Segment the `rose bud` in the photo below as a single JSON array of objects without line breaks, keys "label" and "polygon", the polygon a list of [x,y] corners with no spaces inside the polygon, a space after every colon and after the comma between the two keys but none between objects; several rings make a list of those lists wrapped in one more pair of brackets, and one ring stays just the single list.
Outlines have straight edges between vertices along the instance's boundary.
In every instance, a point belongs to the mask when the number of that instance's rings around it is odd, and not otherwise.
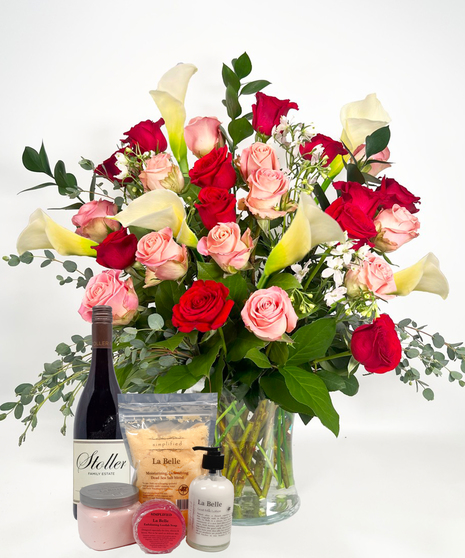
[{"label": "rose bud", "polygon": [[171,156],[167,153],[159,153],[148,160],[145,164],[144,170],[138,175],[144,187],[144,191],[159,189],[165,189],[180,193],[184,187],[184,178],[179,167],[172,163]]},{"label": "rose bud", "polygon": [[219,223],[236,222],[236,200],[234,195],[221,188],[208,187],[200,190],[198,197],[200,204],[194,204],[198,211],[201,219],[205,227],[210,230]]},{"label": "rose bud", "polygon": [[107,305],[112,307],[113,321],[113,325],[126,325],[130,323],[137,311],[139,301],[134,289],[131,277],[125,281],[119,279],[120,271],[116,270],[106,270],[101,273],[91,278],[87,285],[81,305],[78,312],[85,321],[92,322],[92,308],[96,305]]},{"label": "rose bud", "polygon": [[206,155],[196,161],[193,167],[189,172],[191,182],[201,188],[210,187],[216,187],[228,190],[232,188],[236,182],[236,173],[232,164],[232,155],[228,151],[227,145],[218,149],[215,148]]},{"label": "rose bud", "polygon": [[152,286],[157,284],[164,280],[179,280],[186,274],[188,267],[188,256],[186,246],[181,246],[173,240],[173,232],[168,226],[157,232],[152,232],[142,237],[137,244],[136,260],[142,264],[147,268],[145,280],[146,286]]},{"label": "rose bud", "polygon": [[218,265],[227,273],[234,273],[247,267],[251,251],[254,247],[254,243],[248,228],[241,237],[239,224],[232,223],[220,223],[211,229],[207,237],[201,238],[197,246],[198,252],[205,256],[211,256]]},{"label": "rose bud", "polygon": [[196,329],[201,332],[205,332],[218,329],[223,326],[228,318],[234,303],[232,300],[226,300],[230,290],[222,284],[211,280],[196,280],[192,285],[181,297],[178,304],[173,307],[173,314],[172,321],[174,326],[178,328],[180,332],[190,332]]},{"label": "rose bud", "polygon": [[105,200],[96,200],[88,202],[81,206],[77,214],[72,217],[72,223],[77,227],[76,234],[89,238],[97,242],[102,242],[109,232],[117,230],[121,227],[120,223],[112,219],[108,219],[107,216],[115,216],[118,211],[117,205],[112,202]]},{"label": "rose bud", "polygon": [[287,293],[279,287],[273,285],[273,287],[258,290],[251,294],[245,304],[241,312],[242,319],[247,329],[260,339],[267,341],[277,341],[281,339],[284,333],[290,333],[296,326],[298,318]]},{"label": "rose bud", "polygon": [[290,99],[282,100],[275,97],[267,95],[261,92],[256,92],[256,104],[252,105],[253,118],[252,121],[252,126],[255,131],[266,136],[271,136],[273,127],[279,125],[281,116],[286,116],[290,109],[298,110],[298,105],[294,102],[290,102]]},{"label": "rose bud", "polygon": [[190,120],[188,124],[184,129],[184,136],[188,149],[198,158],[205,156],[214,148],[224,146],[224,140],[220,129],[221,123],[216,117],[197,117]]},{"label": "rose bud", "polygon": [[394,295],[390,294],[396,292],[396,286],[392,269],[383,258],[371,253],[360,265],[355,266],[346,273],[345,280],[345,285],[347,289],[347,294],[351,297],[356,297],[365,291],[370,291],[376,296],[384,300],[394,299]]},{"label": "rose bud", "polygon": [[273,170],[280,170],[280,165],[275,150],[270,146],[261,142],[257,142],[248,147],[243,150],[240,156],[240,169],[242,177],[246,181],[252,173],[260,168],[267,168]]},{"label": "rose bud", "polygon": [[325,157],[327,158],[323,166],[327,167],[335,159],[337,155],[346,155],[347,152],[342,143],[322,134],[316,134],[311,140],[299,146],[300,153],[304,159],[312,161],[312,152],[317,146],[322,145],[323,151],[321,158]]},{"label": "rose bud", "polygon": [[96,262],[105,267],[112,269],[122,270],[132,265],[135,261],[135,254],[137,246],[137,237],[133,234],[128,234],[127,228],[121,228],[120,230],[110,233],[95,249],[97,252]]},{"label": "rose bud", "polygon": [[400,361],[402,356],[402,349],[401,344],[395,329],[395,325],[390,317],[386,314],[382,314],[380,317],[375,319],[372,324],[368,324],[360,326],[354,331],[351,341],[351,350],[354,358],[363,365],[368,372],[379,373],[384,373],[396,368]]},{"label": "rose bud", "polygon": [[122,143],[126,143],[133,149],[137,149],[142,153],[153,151],[158,153],[167,150],[167,142],[161,130],[161,126],[164,125],[164,121],[162,117],[156,122],[149,120],[144,121],[132,127],[129,131],[125,132],[126,138],[122,139]]},{"label": "rose bud", "polygon": [[413,215],[404,207],[394,204],[391,209],[384,209],[377,215],[374,221],[378,234],[374,242],[376,247],[385,252],[392,252],[419,235],[418,230],[420,227],[420,223],[417,217]]}]

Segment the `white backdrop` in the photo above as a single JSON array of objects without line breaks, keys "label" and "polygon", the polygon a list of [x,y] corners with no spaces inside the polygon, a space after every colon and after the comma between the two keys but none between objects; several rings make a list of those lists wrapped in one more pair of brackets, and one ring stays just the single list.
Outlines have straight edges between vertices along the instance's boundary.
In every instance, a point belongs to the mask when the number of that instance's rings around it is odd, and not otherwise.
[{"label": "white backdrop", "polygon": [[[65,205],[52,188],[16,195],[41,179],[22,168],[21,157],[25,144],[38,149],[43,139],[52,163],[61,158],[83,187],[90,176],[77,165],[81,155],[97,163],[111,155],[123,133],[140,120],[160,118],[149,92],[164,72],[178,62],[193,62],[200,70],[191,80],[186,103],[188,118],[200,115],[224,117],[221,65],[247,50],[254,65],[252,78],[272,81],[266,93],[299,103],[298,119],[314,122],[319,131],[336,138],[340,134],[339,111],[342,105],[375,91],[392,119],[391,157],[397,164],[388,173],[421,198],[421,236],[393,257],[404,268],[432,250],[439,258],[452,290],[448,301],[420,292],[390,303],[386,309],[396,321],[409,315],[452,342],[465,340],[462,314],[464,207],[462,135],[464,127],[463,97],[464,5],[457,0],[433,1],[269,2],[156,2],[19,0],[3,4],[0,25],[1,69],[1,152],[0,255],[15,253],[16,238],[35,209]],[[430,380],[437,399],[430,403],[392,374],[361,378],[361,391],[353,400],[337,394],[333,399],[341,417],[341,434],[337,440],[315,420],[309,427],[297,426],[294,449],[297,481],[303,508],[290,520],[270,527],[234,529],[232,545],[223,556],[279,556],[293,554],[318,558],[351,557],[459,558],[465,554],[465,543],[461,534],[464,519],[465,391],[445,378]],[[61,437],[58,405],[49,404],[23,448],[16,445],[22,426],[11,418],[0,424],[2,519],[0,526],[0,555],[7,557],[42,556],[70,558],[93,555],[80,541],[71,514],[71,436]],[[1,261],[1,361],[0,402],[10,400],[19,381],[34,381],[44,361],[54,361],[54,347],[75,333],[88,334],[89,328],[76,313],[83,292],[68,285],[59,288],[54,276],[62,272],[58,265],[40,269],[38,262],[13,268]],[[68,212],[53,212],[54,219],[72,229]],[[134,547],[112,551],[113,556],[137,556],[139,549]],[[195,555],[186,545],[177,551],[179,556]]]}]

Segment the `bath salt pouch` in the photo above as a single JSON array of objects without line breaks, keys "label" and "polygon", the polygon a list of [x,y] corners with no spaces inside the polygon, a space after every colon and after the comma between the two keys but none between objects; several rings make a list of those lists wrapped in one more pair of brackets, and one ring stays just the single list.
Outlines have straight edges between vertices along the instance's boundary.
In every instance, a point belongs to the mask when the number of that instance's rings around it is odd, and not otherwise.
[{"label": "bath salt pouch", "polygon": [[127,450],[136,473],[135,485],[139,488],[141,503],[154,499],[165,499],[174,503],[182,510],[188,510],[189,487],[192,480],[202,474],[202,453],[192,450],[194,446],[209,446],[213,444],[217,410],[217,393],[118,394],[118,412],[121,429]]}]

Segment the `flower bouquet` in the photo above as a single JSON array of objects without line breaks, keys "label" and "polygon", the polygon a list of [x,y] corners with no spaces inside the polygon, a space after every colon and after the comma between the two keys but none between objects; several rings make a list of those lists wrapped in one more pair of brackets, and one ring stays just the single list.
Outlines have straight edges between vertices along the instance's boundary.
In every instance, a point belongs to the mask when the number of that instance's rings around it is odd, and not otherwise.
[{"label": "flower bouquet", "polygon": [[[234,482],[236,494],[235,521],[274,521],[294,513],[299,505],[292,474],[291,434],[295,413],[306,423],[316,418],[337,436],[340,419],[330,399],[334,390],[353,397],[359,389],[356,373],[361,364],[369,375],[394,371],[403,383],[415,386],[430,401],[434,396],[423,375],[446,373],[463,387],[462,373],[449,367],[456,362],[465,373],[465,350],[460,343],[446,343],[439,333],[430,334],[409,318],[396,324],[380,307],[394,297],[420,290],[447,297],[449,285],[432,253],[402,271],[392,272],[391,254],[419,235],[419,198],[389,176],[389,116],[374,94],[341,108],[342,134],[339,142],[296,120],[298,104],[262,93],[271,83],[249,78],[253,67],[246,52],[222,69],[228,124],[213,117],[195,117],[186,124],[184,103],[188,82],[197,70],[192,64],[178,64],[162,77],[156,90],[150,92],[163,118],[138,123],[125,133],[118,150],[97,166],[87,158],[79,164],[90,173],[90,186],[82,189],[61,160],[51,167],[44,147],[24,149],[23,163],[30,171],[47,175],[46,181],[29,190],[52,187],[73,202],[63,208],[72,212],[73,232],[59,225],[41,209],[36,210],[17,241],[17,253],[4,258],[11,267],[41,259],[41,266],[62,265],[66,273],[57,276],[60,285],[73,284],[84,292],[78,313],[88,322],[94,305],[105,304],[113,307],[115,369],[122,392],[167,393],[191,389],[219,393],[217,441],[225,446],[225,474]],[[37,426],[39,411],[47,401],[58,402],[64,419],[63,435],[77,395],[88,377],[90,337],[75,335],[55,347],[59,358],[45,365],[36,384],[22,383],[16,389],[16,399],[0,406],[2,420],[11,413],[26,426],[19,443]],[[79,264],[67,256],[80,256]]]}]

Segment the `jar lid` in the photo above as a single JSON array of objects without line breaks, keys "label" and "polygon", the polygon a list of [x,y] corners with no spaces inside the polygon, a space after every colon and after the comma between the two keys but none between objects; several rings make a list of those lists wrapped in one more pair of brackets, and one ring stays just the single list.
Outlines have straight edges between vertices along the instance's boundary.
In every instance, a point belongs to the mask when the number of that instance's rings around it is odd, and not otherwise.
[{"label": "jar lid", "polygon": [[131,484],[115,482],[99,483],[80,488],[80,500],[82,504],[92,508],[113,509],[128,506],[138,501],[139,497],[139,491],[137,487]]}]

